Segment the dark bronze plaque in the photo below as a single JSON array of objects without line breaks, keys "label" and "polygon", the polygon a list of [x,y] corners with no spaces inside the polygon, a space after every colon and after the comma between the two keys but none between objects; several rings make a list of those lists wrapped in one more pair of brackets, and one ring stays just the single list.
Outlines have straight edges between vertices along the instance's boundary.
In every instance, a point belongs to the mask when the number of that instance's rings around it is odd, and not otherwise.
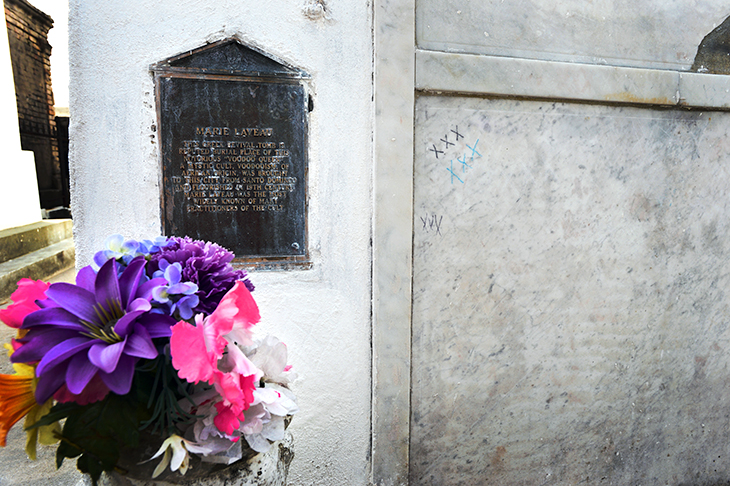
[{"label": "dark bronze plaque", "polygon": [[240,262],[267,264],[308,262],[306,213],[307,145],[308,96],[302,80],[306,74],[277,62],[235,41],[222,41],[155,65],[162,160],[162,208],[164,233],[215,242],[232,250]]}]

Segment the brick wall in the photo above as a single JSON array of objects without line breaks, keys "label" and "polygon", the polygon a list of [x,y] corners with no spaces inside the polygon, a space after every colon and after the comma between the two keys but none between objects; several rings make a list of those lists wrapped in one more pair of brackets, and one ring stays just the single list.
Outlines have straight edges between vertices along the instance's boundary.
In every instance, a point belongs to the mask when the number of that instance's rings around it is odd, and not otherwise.
[{"label": "brick wall", "polygon": [[47,39],[48,32],[53,25],[53,19],[24,0],[4,0],[5,12],[10,50],[16,93],[22,149],[34,151],[42,207],[49,209],[63,204],[60,169],[50,65],[51,47]]}]

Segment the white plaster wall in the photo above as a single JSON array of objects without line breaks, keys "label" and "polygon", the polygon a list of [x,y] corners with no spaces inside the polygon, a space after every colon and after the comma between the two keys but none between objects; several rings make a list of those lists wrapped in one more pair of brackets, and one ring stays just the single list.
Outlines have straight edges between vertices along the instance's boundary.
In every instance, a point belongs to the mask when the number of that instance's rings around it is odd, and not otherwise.
[{"label": "white plaster wall", "polygon": [[371,98],[371,8],[366,1],[342,0],[331,5],[328,19],[312,20],[303,14],[304,1],[273,0],[264,3],[247,0],[130,0],[120,1],[70,0],[69,50],[71,67],[70,108],[72,115],[70,161],[78,264],[86,265],[109,233],[119,232],[138,239],[160,233],[158,146],[153,81],[148,65],[214,40],[234,35],[310,73],[315,108],[310,117],[309,214],[310,251],[314,264],[310,271],[258,272],[252,275],[264,322],[260,325],[290,344],[291,361],[302,377],[294,386],[302,411],[292,422],[296,453],[290,472],[290,485],[361,485],[367,483],[370,431],[370,298],[371,148],[372,117]]},{"label": "white plaster wall", "polygon": [[[41,220],[41,213],[33,152],[21,151],[15,90],[7,35],[0,35],[0,144],[3,148],[3,155],[0,159],[0,209],[0,230],[29,224]],[[3,13],[2,19],[4,23],[5,18]]]}]

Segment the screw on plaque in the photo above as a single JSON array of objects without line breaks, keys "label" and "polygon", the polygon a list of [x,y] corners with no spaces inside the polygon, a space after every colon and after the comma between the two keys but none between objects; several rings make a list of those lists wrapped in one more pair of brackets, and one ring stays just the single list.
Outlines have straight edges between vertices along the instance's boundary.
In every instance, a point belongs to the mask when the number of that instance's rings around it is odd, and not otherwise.
[{"label": "screw on plaque", "polygon": [[291,246],[294,250],[298,250],[299,248],[299,244],[296,242],[295,242],[291,244]]}]

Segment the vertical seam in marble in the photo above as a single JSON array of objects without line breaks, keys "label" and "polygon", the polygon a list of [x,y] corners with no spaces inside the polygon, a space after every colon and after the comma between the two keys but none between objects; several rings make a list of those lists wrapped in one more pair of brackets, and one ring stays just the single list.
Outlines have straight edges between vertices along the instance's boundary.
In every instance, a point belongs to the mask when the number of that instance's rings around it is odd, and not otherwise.
[{"label": "vertical seam in marble", "polygon": [[370,367],[369,374],[371,393],[370,410],[370,432],[368,448],[369,457],[367,463],[368,470],[367,474],[373,484],[373,455],[375,423],[375,412],[374,408],[376,391],[375,382],[375,369],[376,371],[374,346],[375,308],[375,291],[374,287],[375,265],[375,246],[374,239],[376,215],[375,200],[375,158],[376,154],[375,145],[376,106],[374,101],[375,97],[375,16],[376,0],[371,0],[370,8],[371,76],[371,118],[372,122],[370,135],[371,139],[370,151],[371,155],[371,178],[370,183],[371,189],[370,193],[371,201],[370,242],[370,297],[371,301],[370,312]]},{"label": "vertical seam in marble", "polygon": [[374,160],[373,291],[373,413],[372,478],[374,484],[385,486],[408,484],[410,395],[411,284],[412,276],[413,130],[415,62],[414,29],[415,0],[376,0],[374,6]]}]

